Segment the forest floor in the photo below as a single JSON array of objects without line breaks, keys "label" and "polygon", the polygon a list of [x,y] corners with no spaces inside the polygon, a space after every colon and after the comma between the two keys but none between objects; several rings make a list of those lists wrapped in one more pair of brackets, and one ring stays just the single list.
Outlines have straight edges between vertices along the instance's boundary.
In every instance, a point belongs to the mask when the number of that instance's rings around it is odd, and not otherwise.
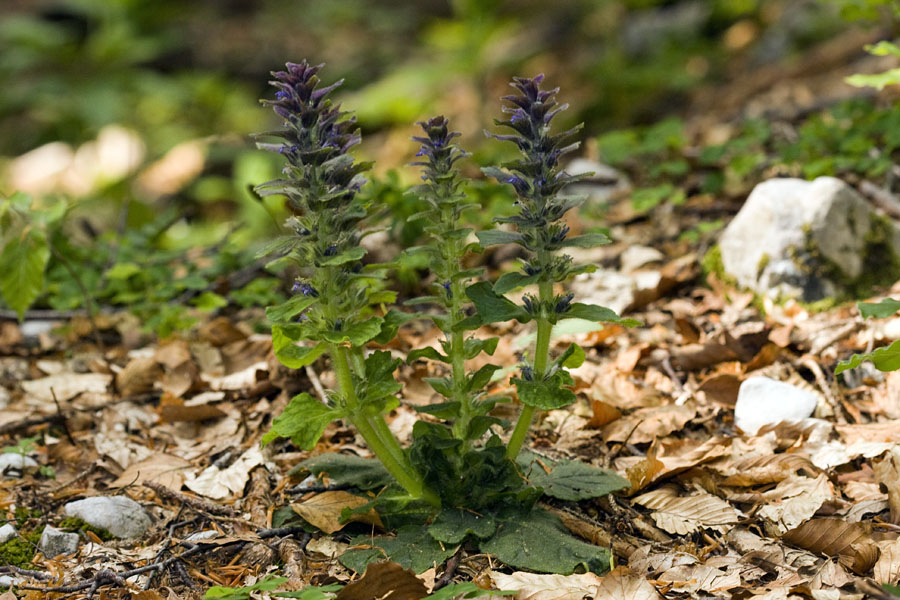
[{"label": "forest floor", "polygon": [[[577,258],[646,282],[625,309],[645,326],[628,329],[617,326],[562,332],[557,347],[575,341],[587,350],[587,362],[574,372],[578,403],[541,416],[529,446],[550,457],[569,457],[610,468],[632,481],[630,490],[601,500],[548,505],[578,537],[612,548],[618,567],[609,575],[546,576],[508,570],[484,555],[463,553],[419,576],[426,582],[475,581],[479,586],[520,590],[518,598],[800,597],[811,598],[887,597],[877,584],[900,579],[900,376],[863,367],[840,379],[832,374],[837,361],[898,337],[900,319],[862,320],[852,302],[818,313],[795,303],[763,303],[699,268],[710,239],[676,235],[706,221],[733,217],[749,189],[714,197],[690,197],[683,205],[635,214],[627,193],[615,194],[605,216],[617,242]],[[348,534],[310,533],[297,523],[292,505],[306,504],[321,522],[337,522],[342,506],[314,502],[320,491],[299,485],[305,476],[289,473],[309,453],[259,446],[273,416],[299,391],[319,393],[334,382],[324,361],[297,373],[276,363],[268,336],[252,333],[249,323],[263,314],[246,312],[210,319],[187,335],[149,344],[127,314],[72,318],[44,329],[0,320],[0,438],[0,447],[35,458],[39,467],[0,479],[0,508],[30,546],[45,525],[63,527],[65,503],[93,496],[128,495],[152,515],[151,529],[135,540],[117,540],[68,521],[81,540],[77,553],[10,566],[11,546],[0,553],[0,573],[24,582],[0,598],[200,598],[211,585],[240,588],[272,573],[288,579],[283,590],[351,581],[355,576],[335,558],[348,546]],[[849,93],[841,79],[859,68],[847,58],[867,41],[855,34],[832,41],[794,65],[746,73],[725,88],[698,93],[688,124],[699,132],[727,126],[736,115],[750,111],[787,125]],[[814,418],[743,434],[734,426],[734,408],[741,381],[762,374],[807,389],[819,399]],[[390,417],[392,430],[407,441],[417,413],[410,407],[432,402],[432,390],[421,380],[434,374],[432,365],[421,362],[400,369],[404,403]],[[349,428],[330,426],[314,452],[368,453]],[[513,366],[528,340],[528,328],[504,330],[492,362]],[[437,333],[420,324],[405,327],[391,351],[402,357],[412,348],[437,342]],[[623,251],[638,246],[660,250],[658,254],[624,266]],[[579,300],[589,301],[590,285],[580,281]],[[200,531],[215,531],[214,537],[185,541]]]}]

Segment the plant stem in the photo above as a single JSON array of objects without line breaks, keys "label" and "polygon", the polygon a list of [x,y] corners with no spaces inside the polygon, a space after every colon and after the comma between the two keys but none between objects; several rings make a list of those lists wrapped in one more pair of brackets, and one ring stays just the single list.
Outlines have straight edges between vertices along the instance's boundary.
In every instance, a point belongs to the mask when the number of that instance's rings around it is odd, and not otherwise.
[{"label": "plant stem", "polygon": [[[533,377],[539,381],[545,377],[549,355],[550,340],[552,329],[552,325],[546,317],[539,316],[537,320],[537,336],[534,349]],[[512,460],[516,458],[523,444],[533,418],[536,408],[528,404],[523,407],[507,448],[507,457]],[[539,299],[542,306],[546,306],[553,298],[552,283],[547,280],[539,284]]]},{"label": "plant stem", "polygon": [[368,416],[359,404],[351,369],[348,348],[332,344],[330,353],[341,392],[347,402],[348,418],[363,438],[369,448],[401,486],[415,498],[421,498],[438,507],[441,501],[432,490],[425,488],[420,476],[416,473],[402,449],[382,418]]}]

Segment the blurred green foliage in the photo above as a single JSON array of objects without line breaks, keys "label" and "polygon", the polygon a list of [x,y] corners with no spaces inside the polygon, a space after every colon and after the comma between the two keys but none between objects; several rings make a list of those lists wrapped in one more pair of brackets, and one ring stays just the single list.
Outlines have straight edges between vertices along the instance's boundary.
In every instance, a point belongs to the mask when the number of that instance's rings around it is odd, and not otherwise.
[{"label": "blurred green foliage", "polygon": [[[268,93],[265,74],[290,59],[329,62],[329,74],[347,79],[340,99],[358,114],[364,135],[363,154],[378,160],[377,174],[367,192],[386,205],[389,240],[401,248],[417,243],[422,226],[405,221],[420,203],[403,192],[416,177],[408,166],[412,122],[441,112],[450,117],[477,165],[505,159],[503,145],[486,143],[479,132],[499,115],[494,108],[511,75],[543,73],[564,88],[573,105],[561,118],[569,125],[583,120],[603,159],[627,171],[636,184],[635,207],[645,212],[662,202],[678,204],[694,193],[740,189],[769,167],[781,164],[805,176],[848,171],[873,175],[883,173],[900,136],[896,114],[870,104],[848,104],[809,118],[795,141],[778,138],[765,121],[746,121],[726,144],[695,150],[676,115],[698,88],[733,78],[736,70],[789,59],[846,28],[848,18],[880,22],[890,0],[679,0],[562,0],[550,4],[536,0],[423,0],[412,4],[381,0],[296,0],[227,0],[186,3],[176,0],[14,0],[5,7],[0,34],[0,197],[13,195],[17,157],[46,144],[65,142],[76,166],[103,128],[115,124],[134,132],[147,151],[135,168],[76,193],[54,184],[32,190],[35,212],[62,203],[63,219],[28,235],[46,233],[49,245],[71,261],[70,269],[52,251],[40,267],[46,278],[35,306],[69,309],[84,306],[82,286],[101,304],[132,308],[150,329],[165,334],[191,324],[194,311],[266,304],[283,291],[276,273],[230,288],[222,279],[254,263],[255,248],[275,236],[286,213],[279,199],[258,200],[247,187],[278,175],[278,157],[253,149],[247,134],[271,128],[276,119],[256,102]],[[141,179],[180,144],[202,141],[205,158],[181,183],[158,189],[146,186]],[[470,194],[486,208],[471,215],[484,227],[509,201],[507,190],[485,181],[472,164]],[[413,287],[422,266],[405,257],[397,276]],[[735,31],[748,34],[737,44]],[[84,283],[73,282],[73,269]]]}]

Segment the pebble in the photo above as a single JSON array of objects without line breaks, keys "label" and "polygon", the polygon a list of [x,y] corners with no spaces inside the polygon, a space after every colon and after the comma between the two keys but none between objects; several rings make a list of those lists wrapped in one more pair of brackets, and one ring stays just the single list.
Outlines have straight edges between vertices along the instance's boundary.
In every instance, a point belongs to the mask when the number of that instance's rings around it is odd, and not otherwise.
[{"label": "pebble", "polygon": [[28,470],[36,470],[39,466],[35,460],[29,457],[16,452],[0,453],[0,473],[12,477],[21,477],[24,472]]},{"label": "pebble", "polygon": [[51,558],[65,554],[72,554],[76,552],[78,547],[79,537],[77,533],[63,532],[51,526],[45,526],[39,542],[39,548],[46,558]]},{"label": "pebble", "polygon": [[813,393],[790,384],[761,376],[746,379],[740,386],[735,407],[735,425],[746,434],[755,435],[761,427],[785,421],[792,422],[806,419],[812,415],[819,400]]},{"label": "pebble", "polygon": [[8,523],[0,527],[0,544],[2,544],[13,538],[17,536],[17,532],[15,528],[12,524]]},{"label": "pebble", "polygon": [[107,530],[114,536],[121,539],[130,539],[142,536],[152,524],[152,520],[140,504],[124,496],[110,496],[108,497],[92,497],[67,503],[64,508],[64,512],[68,516],[79,518],[91,526]]}]

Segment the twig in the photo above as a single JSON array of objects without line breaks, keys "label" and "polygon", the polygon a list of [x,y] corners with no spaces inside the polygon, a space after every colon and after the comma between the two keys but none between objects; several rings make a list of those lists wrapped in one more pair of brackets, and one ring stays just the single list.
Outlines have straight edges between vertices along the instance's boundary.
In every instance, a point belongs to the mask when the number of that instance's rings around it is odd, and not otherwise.
[{"label": "twig", "polygon": [[143,485],[151,489],[161,498],[181,503],[193,509],[217,515],[236,516],[237,512],[229,507],[219,505],[208,501],[183,494],[172,490],[156,482],[144,482]]},{"label": "twig", "polygon": [[305,372],[307,375],[322,403],[327,403],[327,395],[317,374],[311,365],[305,365]]},{"label": "twig", "polygon": [[48,581],[54,579],[53,575],[39,571],[21,568],[13,565],[4,565],[0,567],[0,573],[9,573],[26,576],[35,579],[43,581]]},{"label": "twig", "polygon": [[456,572],[458,566],[460,562],[463,550],[462,545],[447,561],[445,569],[441,576],[435,581],[432,592],[439,590],[449,584]]},{"label": "twig", "polygon": [[900,218],[900,200],[888,190],[880,187],[869,181],[864,180],[859,183],[859,191],[873,202],[878,207],[894,218]]},{"label": "twig", "polygon": [[63,429],[69,442],[74,446],[78,446],[71,433],[68,426],[66,417],[62,414],[62,410],[54,389],[51,385],[50,390],[51,394],[57,410],[57,415],[59,418]]}]

